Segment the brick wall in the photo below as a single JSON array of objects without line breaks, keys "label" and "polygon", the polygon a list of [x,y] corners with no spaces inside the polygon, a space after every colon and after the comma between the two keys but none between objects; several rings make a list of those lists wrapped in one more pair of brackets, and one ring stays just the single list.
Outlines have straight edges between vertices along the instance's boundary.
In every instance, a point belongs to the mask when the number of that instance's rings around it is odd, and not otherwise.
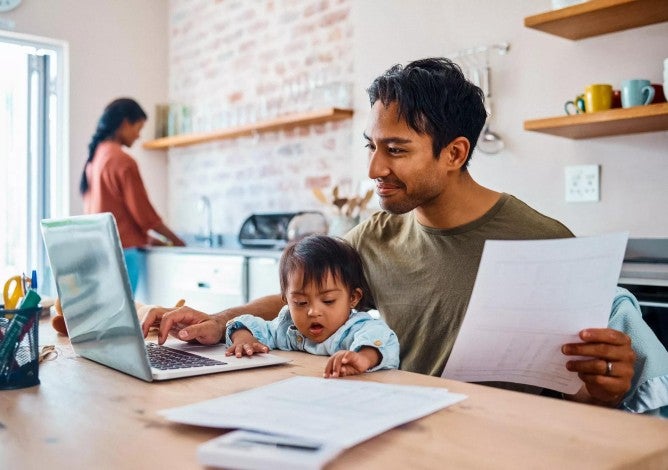
[{"label": "brick wall", "polygon": [[[353,74],[351,0],[170,0],[170,101],[191,106],[191,124],[195,130],[206,131],[304,109],[333,98],[322,91],[333,83],[352,82]],[[202,195],[210,198],[213,211],[213,224],[215,232],[235,234],[246,217],[254,212],[323,209],[312,195],[311,188],[320,187],[329,192],[334,184],[349,185],[352,179],[352,120],[336,122],[174,149],[168,151],[169,221],[178,232],[198,232],[202,218],[197,209],[197,201]]]}]

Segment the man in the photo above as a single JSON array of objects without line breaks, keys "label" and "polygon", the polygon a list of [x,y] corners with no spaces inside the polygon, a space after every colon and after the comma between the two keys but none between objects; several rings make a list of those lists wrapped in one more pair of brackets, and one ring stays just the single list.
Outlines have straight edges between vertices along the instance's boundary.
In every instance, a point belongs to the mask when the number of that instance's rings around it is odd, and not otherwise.
[{"label": "man", "polygon": [[[395,66],[376,79],[368,90],[372,107],[365,137],[369,151],[369,177],[375,180],[382,210],[358,226],[345,236],[360,252],[376,304],[382,316],[400,339],[402,369],[439,376],[448,358],[468,304],[485,239],[532,239],[569,237],[573,234],[560,223],[540,214],[512,196],[495,192],[476,183],[466,169],[486,117],[481,90],[466,80],[458,66],[446,59],[426,59],[410,63],[405,67]],[[581,330],[579,343],[563,345],[563,354],[586,357],[568,362],[567,369],[578,373],[584,384],[581,390],[571,398],[578,401],[613,407],[617,406],[631,386],[635,357],[629,336],[619,331],[606,328]],[[210,316],[185,307],[177,310],[151,309],[144,322],[144,333],[153,322],[162,317],[159,340],[163,342],[171,329],[182,340],[195,340],[207,344],[219,342],[224,336],[226,321],[242,313],[252,313],[267,319],[274,318],[284,303],[279,296],[271,296]]]}]

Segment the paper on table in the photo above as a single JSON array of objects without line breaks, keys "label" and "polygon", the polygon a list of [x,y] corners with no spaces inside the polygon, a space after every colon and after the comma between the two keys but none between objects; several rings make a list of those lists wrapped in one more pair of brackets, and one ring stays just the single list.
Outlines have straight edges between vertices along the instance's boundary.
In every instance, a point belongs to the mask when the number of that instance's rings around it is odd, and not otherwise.
[{"label": "paper on table", "polygon": [[360,380],[343,380],[306,377],[294,377],[283,381],[187,406],[160,411],[169,420],[192,425],[249,430],[318,440],[347,448],[401,424],[417,419],[465,399],[466,395],[451,393],[442,388],[384,384]]},{"label": "paper on table", "polygon": [[628,233],[617,233],[598,236],[550,240],[510,241],[486,241],[469,305],[457,338],[443,373],[445,378],[472,382],[499,381],[527,384],[573,394],[583,385],[576,373],[567,371],[565,364],[571,357],[561,354],[561,346],[566,343],[579,342],[578,333],[585,328],[605,328],[607,324],[622,264]]}]

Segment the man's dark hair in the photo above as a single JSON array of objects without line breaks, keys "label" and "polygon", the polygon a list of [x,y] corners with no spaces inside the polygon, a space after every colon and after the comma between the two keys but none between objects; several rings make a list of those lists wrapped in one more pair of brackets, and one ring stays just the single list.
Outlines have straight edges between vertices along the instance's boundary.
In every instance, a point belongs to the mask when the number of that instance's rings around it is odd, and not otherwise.
[{"label": "man's dark hair", "polygon": [[367,91],[372,107],[379,99],[384,106],[396,101],[399,111],[399,117],[405,119],[408,125],[418,133],[429,135],[432,139],[434,157],[438,158],[440,151],[457,137],[462,136],[468,139],[471,146],[465,163],[462,168],[466,169],[486,119],[486,111],[484,105],[484,95],[481,89],[466,79],[460,67],[447,58],[428,58],[414,61],[404,66],[397,64],[375,79]]}]

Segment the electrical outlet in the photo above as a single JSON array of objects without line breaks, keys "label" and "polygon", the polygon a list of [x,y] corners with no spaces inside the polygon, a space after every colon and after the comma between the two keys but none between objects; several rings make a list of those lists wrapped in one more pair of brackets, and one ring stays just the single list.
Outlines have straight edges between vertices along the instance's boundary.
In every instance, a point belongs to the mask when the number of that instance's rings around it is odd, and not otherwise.
[{"label": "electrical outlet", "polygon": [[565,169],[565,198],[566,202],[596,202],[600,200],[600,165],[579,165],[577,166],[567,166]]}]

